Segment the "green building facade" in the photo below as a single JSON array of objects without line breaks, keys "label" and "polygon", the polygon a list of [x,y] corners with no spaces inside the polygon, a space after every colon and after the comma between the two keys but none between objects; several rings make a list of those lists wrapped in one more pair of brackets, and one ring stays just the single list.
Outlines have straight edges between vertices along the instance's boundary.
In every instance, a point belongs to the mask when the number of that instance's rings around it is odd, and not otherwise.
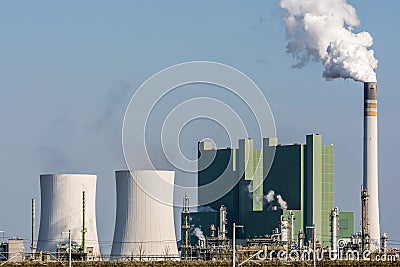
[{"label": "green building facade", "polygon": [[[306,136],[306,144],[300,144],[280,145],[277,138],[264,138],[262,148],[255,149],[253,139],[239,139],[239,148],[214,149],[209,141],[200,142],[198,148],[199,163],[198,180],[199,189],[198,193],[199,203],[216,211],[223,205],[227,207],[228,215],[228,237],[231,237],[230,225],[234,222],[245,226],[243,236],[239,232],[239,237],[257,237],[272,233],[272,229],[279,228],[281,215],[288,218],[291,210],[295,215],[295,234],[301,231],[306,234],[306,240],[313,238],[310,231],[306,226],[316,225],[316,238],[323,247],[330,245],[330,212],[334,207],[334,145],[322,145],[322,135],[314,134]],[[354,214],[351,212],[339,213],[346,225],[346,229],[340,229],[339,237],[349,237],[354,231]],[[231,186],[224,195],[217,196],[221,191],[218,185],[225,186]],[[216,181],[215,186],[204,188],[202,186]],[[216,200],[206,204],[205,201],[211,196]],[[203,227],[207,224],[206,220],[202,220]]]}]

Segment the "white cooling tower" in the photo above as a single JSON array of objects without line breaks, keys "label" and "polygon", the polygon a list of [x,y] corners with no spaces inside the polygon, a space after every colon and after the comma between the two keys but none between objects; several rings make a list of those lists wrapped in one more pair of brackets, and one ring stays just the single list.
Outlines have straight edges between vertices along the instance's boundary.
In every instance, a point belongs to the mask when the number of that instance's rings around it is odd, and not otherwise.
[{"label": "white cooling tower", "polygon": [[130,258],[146,260],[162,260],[168,257],[178,257],[178,253],[175,234],[173,210],[171,203],[173,203],[174,171],[136,170],[134,171],[116,171],[116,178],[117,200],[117,207],[115,229],[111,255],[113,259],[122,259]]},{"label": "white cooling tower", "polygon": [[95,257],[100,255],[97,232],[95,207],[96,185],[97,175],[75,174],[48,174],[40,176],[41,200],[41,207],[40,226],[37,247],[37,251],[45,251],[56,252],[56,248],[57,244],[68,244],[68,231],[71,230],[71,240],[80,246],[82,242],[83,210],[83,191],[85,191],[85,197],[86,201],[85,208],[85,227],[87,230],[85,237],[87,248],[92,247],[93,251]]}]

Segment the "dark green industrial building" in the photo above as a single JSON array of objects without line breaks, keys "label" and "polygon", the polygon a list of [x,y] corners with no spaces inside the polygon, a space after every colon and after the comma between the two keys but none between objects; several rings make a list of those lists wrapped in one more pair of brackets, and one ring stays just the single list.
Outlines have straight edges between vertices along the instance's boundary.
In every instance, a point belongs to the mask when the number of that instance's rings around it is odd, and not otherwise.
[{"label": "dark green industrial building", "polygon": [[[255,149],[253,139],[239,139],[239,148],[214,149],[210,141],[198,142],[198,184],[199,188],[198,197],[201,212],[191,214],[193,226],[202,228],[205,235],[209,235],[209,228],[211,224],[218,225],[218,212],[221,205],[227,206],[228,237],[231,237],[231,226],[233,222],[244,225],[244,234],[238,233],[239,237],[259,237],[270,233],[280,225],[281,215],[288,218],[290,212],[294,212],[295,218],[294,227],[296,234],[300,231],[306,234],[306,240],[311,239],[310,229],[305,227],[315,225],[317,239],[322,246],[330,246],[330,213],[334,206],[334,145],[322,145],[322,135],[315,134],[306,136],[306,144],[278,145],[278,138],[264,138],[262,148]],[[348,237],[354,233],[354,212],[340,212],[339,223],[339,238]]]}]

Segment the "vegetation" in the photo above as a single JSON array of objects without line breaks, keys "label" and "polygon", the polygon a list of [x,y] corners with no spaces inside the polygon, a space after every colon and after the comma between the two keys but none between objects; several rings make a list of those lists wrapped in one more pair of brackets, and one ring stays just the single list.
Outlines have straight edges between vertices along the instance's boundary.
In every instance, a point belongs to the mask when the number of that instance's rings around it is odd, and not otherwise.
[{"label": "vegetation", "polygon": [[[87,261],[89,262],[73,262],[71,266],[78,267],[136,267],[189,267],[228,267],[232,266],[232,261],[149,261],[133,261],[117,262],[113,261],[93,262]],[[353,261],[321,261],[316,263],[316,266],[321,267],[340,267],[344,266],[361,267],[377,267],[400,266],[400,261],[392,262]],[[243,266],[279,267],[285,267],[289,266],[300,267],[306,267],[313,266],[313,262],[294,262],[270,261],[264,261],[259,264],[249,263],[242,265]],[[26,267],[40,267],[38,266],[64,267],[69,266],[67,262],[62,263],[60,262],[20,262],[18,263],[7,263],[3,265],[0,262],[0,266],[15,267],[19,266]]]}]

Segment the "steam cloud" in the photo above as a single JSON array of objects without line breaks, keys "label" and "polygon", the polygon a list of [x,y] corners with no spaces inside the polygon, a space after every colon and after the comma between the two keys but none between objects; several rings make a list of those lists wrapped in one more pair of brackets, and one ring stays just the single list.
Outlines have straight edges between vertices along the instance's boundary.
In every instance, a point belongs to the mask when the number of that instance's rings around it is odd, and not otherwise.
[{"label": "steam cloud", "polygon": [[198,212],[215,212],[217,211],[209,206],[199,206],[198,208]]},{"label": "steam cloud", "polygon": [[286,210],[287,208],[287,202],[283,200],[282,196],[281,195],[277,195],[276,197],[278,202],[280,205],[281,209]]},{"label": "steam cloud", "polygon": [[204,241],[205,241],[205,237],[202,230],[201,229],[196,227],[192,232],[192,234],[194,234],[199,240]]},{"label": "steam cloud", "polygon": [[280,6],[288,11],[288,15],[284,20],[286,26],[286,30],[288,42],[287,47],[287,52],[300,61],[294,67],[302,68],[309,60],[320,62],[324,65],[324,71],[322,76],[328,80],[337,78],[352,79],[363,82],[376,82],[376,74],[373,70],[377,68],[378,62],[374,56],[374,51],[369,49],[373,43],[373,37],[367,32],[354,33],[354,28],[360,24],[355,8],[344,0],[280,0]]},{"label": "steam cloud", "polygon": [[268,203],[272,202],[274,199],[275,192],[272,190],[270,190],[266,196],[266,199]]},{"label": "steam cloud", "polygon": [[287,208],[287,202],[283,200],[282,196],[278,194],[279,195],[275,195],[275,194],[274,190],[270,190],[266,196],[263,197],[266,199],[267,203],[272,203],[270,202],[276,201],[279,205],[282,210],[286,210]]}]

